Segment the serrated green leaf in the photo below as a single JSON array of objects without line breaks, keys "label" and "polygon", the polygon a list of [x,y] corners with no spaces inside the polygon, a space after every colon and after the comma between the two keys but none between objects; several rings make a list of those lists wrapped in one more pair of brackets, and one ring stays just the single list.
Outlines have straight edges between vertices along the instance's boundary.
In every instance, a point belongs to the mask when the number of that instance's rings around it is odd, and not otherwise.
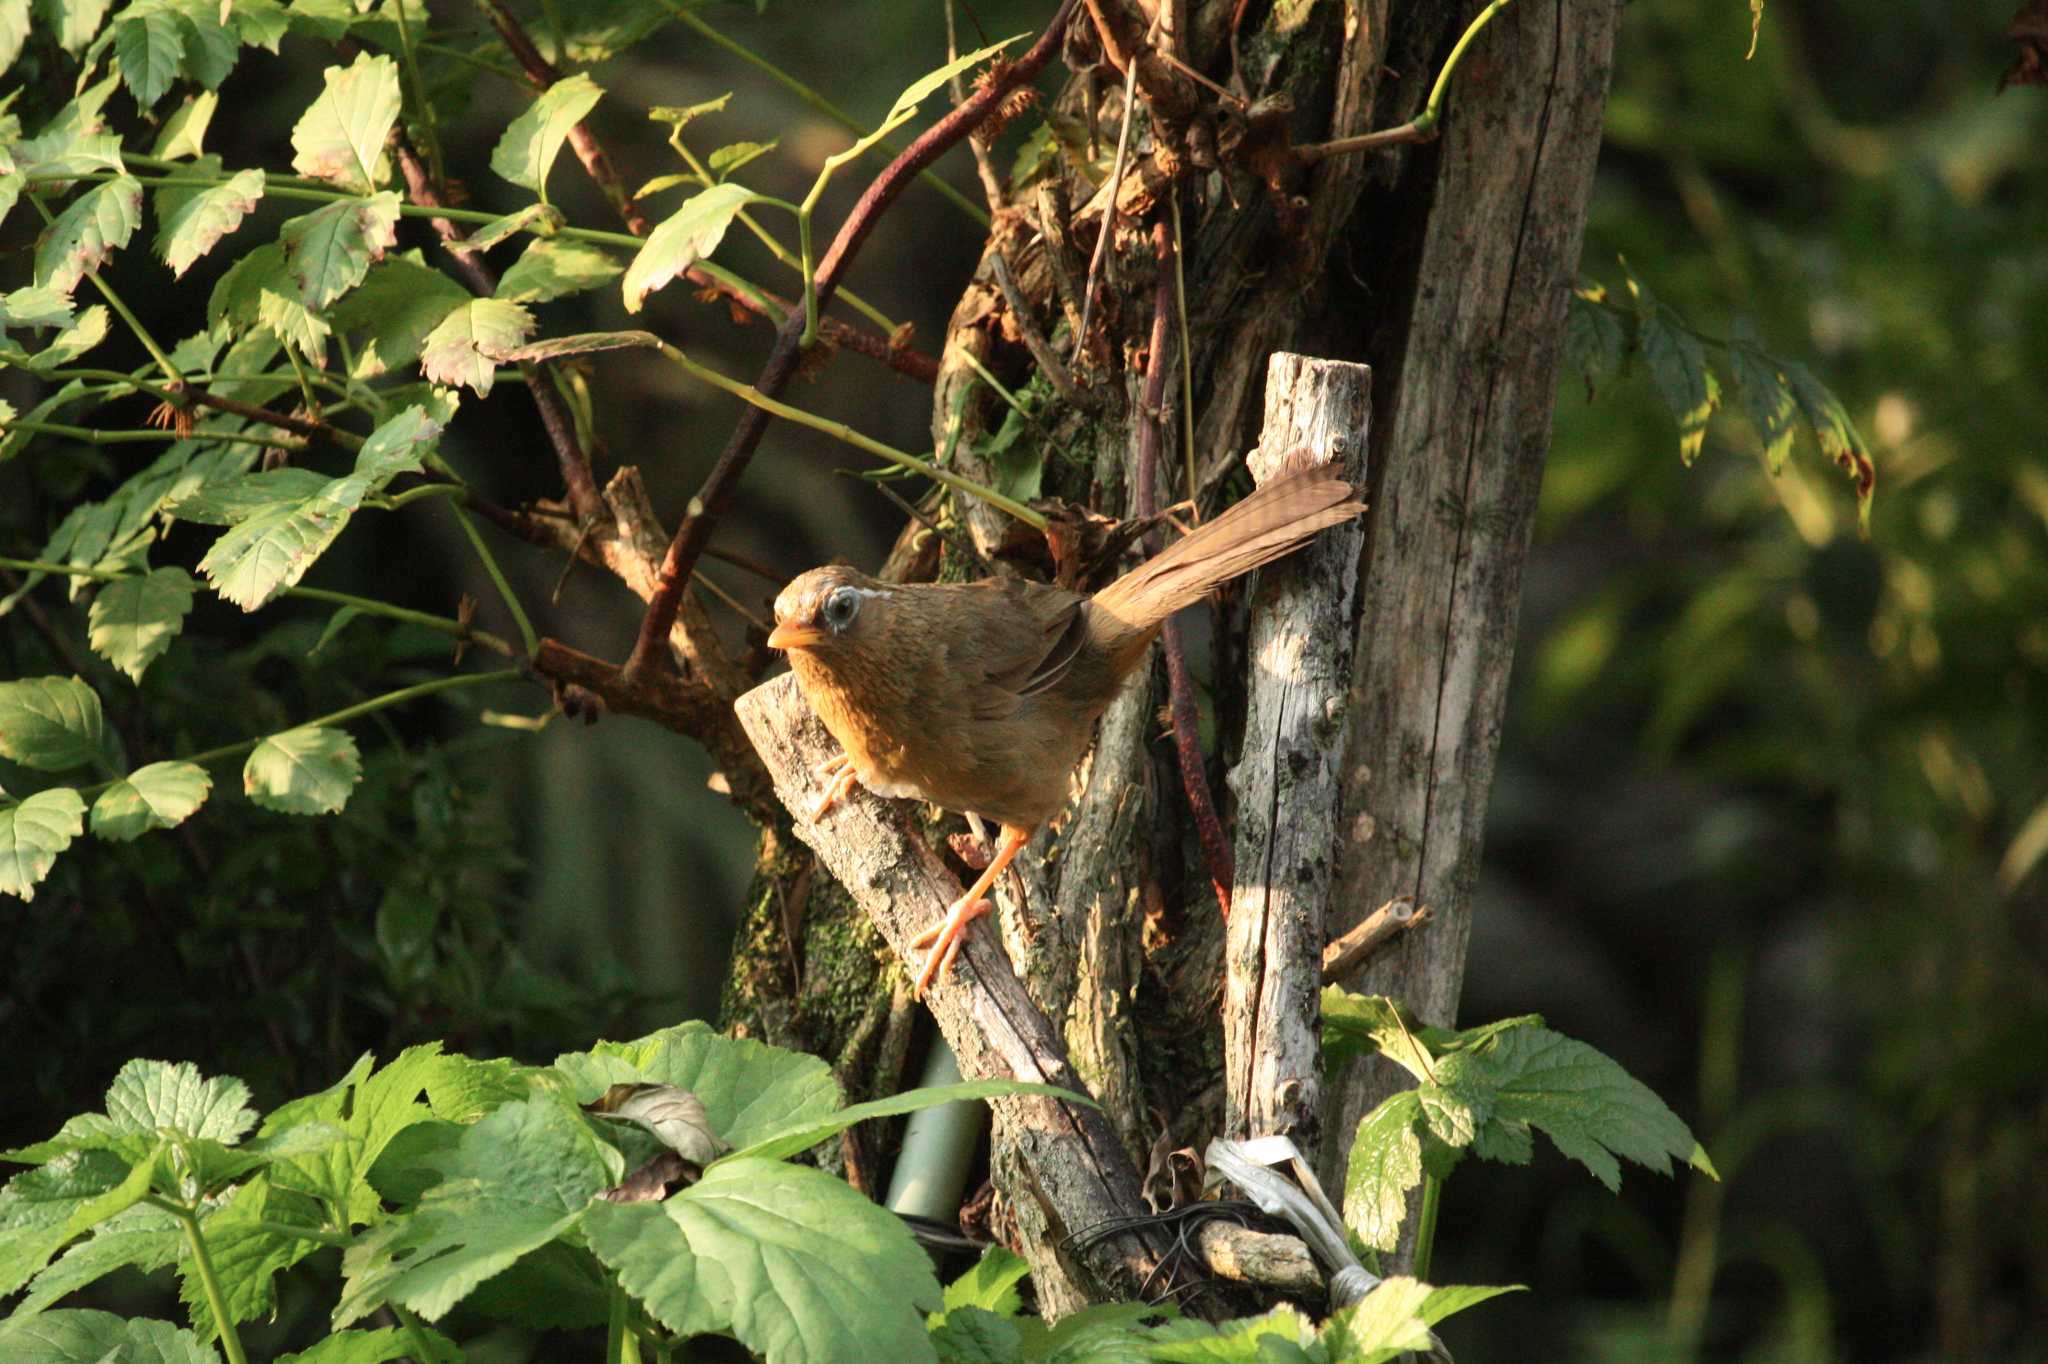
[{"label": "serrated green leaf", "polygon": [[1381,1054],[1400,1065],[1418,1080],[1426,1080],[1430,1073],[1428,1054],[1418,1035],[1419,1025],[1386,996],[1358,994],[1335,986],[1326,986],[1321,994],[1322,1048],[1326,1065],[1333,1069],[1359,1056]]},{"label": "serrated green leaf", "polygon": [[294,466],[272,469],[196,485],[189,491],[166,499],[161,510],[178,519],[207,525],[231,526],[263,511],[298,503],[321,493],[333,480],[314,471]]},{"label": "serrated green leaf", "polygon": [[102,1151],[70,1150],[55,1154],[40,1168],[18,1172],[0,1191],[0,1295],[10,1295],[42,1267],[71,1234],[67,1225],[81,1206],[117,1187],[129,1175],[129,1163],[117,1154]]},{"label": "serrated green leaf", "polygon": [[539,96],[506,129],[492,152],[491,170],[518,186],[539,192],[545,198],[545,181],[561,146],[574,126],[590,112],[602,97],[604,91],[584,73],[578,73],[557,81]]},{"label": "serrated green leaf", "polygon": [[30,31],[32,0],[0,0],[0,75],[10,68],[21,52]]},{"label": "serrated green leaf", "polygon": [[106,1115],[121,1131],[154,1133],[168,1128],[188,1136],[233,1144],[256,1125],[257,1115],[248,1107],[249,1089],[241,1080],[230,1076],[204,1077],[195,1065],[139,1059],[124,1064],[105,1095]]},{"label": "serrated green leaf", "polygon": [[0,296],[0,327],[19,328],[57,326],[68,327],[75,317],[74,307],[68,294],[46,287],[26,286]]},{"label": "serrated green leaf", "polygon": [[928,1325],[930,1342],[943,1364],[1016,1364],[1023,1359],[1023,1333],[1016,1323],[985,1309],[966,1305],[932,1318]]},{"label": "serrated green leaf", "polygon": [[365,493],[358,479],[329,480],[319,493],[301,502],[266,506],[240,521],[216,540],[198,566],[220,596],[247,610],[255,610],[298,582],[338,536]]},{"label": "serrated green leaf", "polygon": [[592,1249],[656,1318],[681,1335],[726,1330],[773,1364],[821,1364],[857,1358],[916,1360],[936,1357],[921,1316],[943,1300],[929,1261],[899,1220],[828,1174],[775,1161],[748,1160],[723,1163],[663,1204],[592,1204],[583,1221]]},{"label": "serrated green leaf", "polygon": [[1803,365],[1787,362],[1782,367],[1792,394],[1824,454],[1838,465],[1854,482],[1859,506],[1859,519],[1867,531],[1876,478],[1874,464],[1866,444],[1841,401]]},{"label": "serrated green leaf", "polygon": [[84,803],[76,790],[60,787],[38,792],[17,803],[0,806],[0,894],[13,895],[25,901],[33,900],[34,887],[47,876],[57,858],[83,830]]},{"label": "serrated green leaf", "polygon": [[681,131],[685,126],[699,117],[725,110],[732,97],[732,92],[727,92],[715,98],[688,106],[653,106],[647,111],[650,120],[669,124],[672,135]]},{"label": "serrated green leaf", "polygon": [[351,736],[339,729],[304,727],[263,738],[244,765],[244,790],[251,800],[263,808],[294,814],[332,814],[342,809],[360,777],[360,755]]},{"label": "serrated green leaf", "polygon": [[45,231],[36,252],[35,285],[69,295],[86,273],[94,272],[131,238],[142,217],[142,190],[139,182],[125,173],[82,194]]},{"label": "serrated green leaf", "polygon": [[380,424],[365,441],[358,453],[351,479],[366,481],[368,493],[380,491],[398,474],[424,472],[424,459],[444,429],[443,423],[430,416],[422,406],[412,405]]},{"label": "serrated green leaf", "polygon": [[103,749],[103,719],[99,697],[78,677],[47,676],[0,684],[0,755],[41,771],[62,771],[94,761]]},{"label": "serrated green leaf", "polygon": [[344,1327],[388,1302],[402,1303],[429,1320],[439,1319],[476,1286],[575,1225],[592,1198],[622,1173],[617,1151],[599,1139],[579,1114],[554,1096],[540,1095],[498,1108],[464,1132],[455,1151],[445,1159],[446,1178],[425,1193],[415,1211],[374,1227],[344,1254],[345,1283],[333,1323]]},{"label": "serrated green leaf", "polygon": [[1333,1315],[1321,1335],[1332,1357],[1364,1364],[1381,1364],[1409,1351],[1427,1351],[1432,1347],[1431,1333],[1420,1312],[1431,1294],[1430,1286],[1407,1276],[1382,1280],[1359,1304]]},{"label": "serrated green leaf", "polygon": [[956,74],[962,74],[1019,41],[1024,35],[1018,35],[962,56],[914,81],[901,93],[884,119],[884,123],[899,120],[899,116],[914,112],[917,106],[948,83]]},{"label": "serrated green leaf", "polygon": [[[259,1174],[237,1187],[226,1203],[205,1217],[201,1227],[227,1317],[235,1323],[272,1317],[276,1306],[275,1276],[320,1248],[321,1241],[284,1234],[273,1228],[294,1224],[316,1233],[320,1226],[319,1210],[305,1200],[274,1192],[267,1177]],[[179,1258],[180,1294],[196,1332],[209,1340],[218,1334],[211,1302],[189,1250]]]},{"label": "serrated green leaf", "polygon": [[83,50],[97,34],[111,0],[42,0],[45,21],[51,24],[58,43],[66,52],[75,55]]},{"label": "serrated green leaf", "polygon": [[369,378],[403,369],[415,363],[426,338],[453,310],[464,305],[472,296],[448,276],[421,263],[414,252],[387,259],[372,269],[361,285],[335,306],[331,319],[337,330],[363,335],[352,377]]},{"label": "serrated green leaf", "polygon": [[684,202],[675,213],[654,229],[627,269],[622,288],[627,311],[639,312],[647,295],[658,290],[716,250],[733,219],[744,206],[760,197],[744,186],[728,182],[714,185]]},{"label": "serrated green leaf", "polygon": [[183,569],[165,567],[141,576],[123,578],[105,585],[95,597],[89,615],[89,642],[94,651],[139,683],[147,666],[164,652],[180,631],[191,608],[194,584]]},{"label": "serrated green leaf", "polygon": [[239,58],[241,42],[237,33],[226,26],[233,12],[229,6],[225,16],[219,0],[169,0],[181,26],[185,44],[184,74],[211,91],[217,88],[233,70]]},{"label": "serrated green leaf", "polygon": [[138,1205],[110,1218],[96,1227],[88,1238],[76,1243],[34,1277],[14,1313],[22,1318],[47,1310],[65,1297],[116,1270],[130,1267],[147,1272],[175,1264],[184,1245],[182,1225],[173,1215],[153,1206]]},{"label": "serrated green leaf", "polygon": [[992,1245],[985,1249],[979,1261],[943,1289],[943,1309],[948,1312],[963,1308],[980,1308],[1004,1317],[1013,1316],[1021,1309],[1021,1297],[1016,1288],[1029,1274],[1029,1263],[1020,1255],[1001,1245]]},{"label": "serrated green leaf", "polygon": [[485,251],[502,241],[522,231],[531,231],[541,237],[551,236],[565,224],[565,219],[559,210],[545,203],[535,203],[482,225],[461,244],[464,251]]},{"label": "serrated green leaf", "polygon": [[110,323],[110,314],[104,305],[95,304],[77,316],[75,321],[30,359],[29,368],[43,372],[69,363],[97,346],[107,335]]},{"label": "serrated green leaf", "polygon": [[614,1083],[670,1084],[694,1094],[704,1105],[713,1131],[735,1147],[747,1146],[811,1122],[827,1120],[841,1107],[842,1095],[828,1065],[816,1058],[745,1039],[726,1038],[701,1022],[691,1022],[628,1043],[602,1042],[589,1052],[558,1055],[552,1069],[566,1079],[578,1104],[594,1103]]},{"label": "serrated green leaf", "polygon": [[673,0],[580,0],[576,6],[559,11],[561,23],[556,30],[565,58],[574,64],[597,64],[628,48],[674,18]]},{"label": "serrated green leaf", "polygon": [[729,176],[754,160],[776,149],[779,145],[779,138],[766,142],[744,141],[720,147],[708,154],[707,163],[714,176],[721,179]]},{"label": "serrated green leaf", "polygon": [[76,1309],[50,1312],[0,1323],[0,1356],[15,1364],[130,1364],[219,1364],[220,1355],[189,1332],[166,1322],[143,1318],[125,1318],[103,1311]]},{"label": "serrated green leaf", "polygon": [[116,19],[113,46],[125,82],[141,108],[148,110],[161,98],[176,78],[185,55],[184,35],[175,15],[163,9],[138,7]]},{"label": "serrated green leaf", "polygon": [[598,247],[566,239],[534,240],[501,278],[495,296],[514,303],[542,302],[603,286],[619,276],[623,268],[611,254]]},{"label": "serrated green leaf", "polygon": [[[278,1356],[273,1364],[380,1364],[413,1356],[418,1344],[410,1328],[388,1327],[365,1331],[337,1331],[307,1350]],[[459,1361],[464,1357],[456,1343],[437,1331],[422,1327],[418,1329],[437,1354],[437,1361]]]},{"label": "serrated green leaf", "polygon": [[188,97],[164,120],[152,150],[152,155],[160,159],[174,160],[202,156],[204,138],[218,105],[218,95],[208,88]]},{"label": "serrated green leaf", "polygon": [[1705,352],[1698,339],[1653,310],[1641,319],[1640,345],[1654,383],[1679,424],[1681,459],[1690,466],[1702,447],[1707,423],[1718,401],[1718,382],[1706,365]]},{"label": "serrated green leaf", "polygon": [[174,187],[159,191],[158,210],[160,226],[156,241],[157,251],[178,277],[212,249],[224,235],[234,232],[262,198],[265,186],[264,172],[256,168],[240,171],[225,182],[197,192],[180,192]]},{"label": "serrated green leaf", "polygon": [[881,1099],[850,1106],[820,1118],[802,1120],[757,1140],[722,1159],[726,1160],[753,1159],[783,1159],[801,1152],[859,1122],[875,1118],[900,1115],[951,1102],[979,1101],[1016,1094],[1038,1094],[1098,1108],[1091,1099],[1051,1085],[1002,1079],[990,1079],[914,1089]]},{"label": "serrated green leaf", "polygon": [[1351,1147],[1344,1184],[1343,1213],[1346,1223],[1368,1247],[1390,1252],[1397,1247],[1408,1193],[1422,1182],[1423,1168],[1420,1126],[1422,1114],[1420,1099],[1411,1089],[1391,1096],[1360,1121]]},{"label": "serrated green leaf", "polygon": [[1574,292],[1569,305],[1565,346],[1567,367],[1584,381],[1588,402],[1595,398],[1600,387],[1619,367],[1624,351],[1624,335],[1620,321],[1609,309],[1581,292]]},{"label": "serrated green leaf", "polygon": [[175,827],[204,804],[212,782],[204,769],[189,762],[167,761],[145,765],[109,787],[93,804],[91,820],[94,835],[108,841],[129,841],[152,829]]},{"label": "serrated green leaf", "polygon": [[209,327],[224,326],[235,332],[243,332],[256,324],[261,294],[267,289],[276,290],[292,288],[285,266],[284,251],[280,244],[271,242],[247,252],[235,261],[216,283],[210,293],[206,319]]},{"label": "serrated green leaf", "polygon": [[1525,1285],[1449,1285],[1431,1288],[1416,1312],[1425,1323],[1432,1326],[1449,1317],[1484,1302],[1509,1293],[1527,1291]]},{"label": "serrated green leaf", "polygon": [[[1261,1315],[1217,1323],[1198,1320],[1180,1320],[1161,1327],[1144,1341],[1141,1358],[1199,1364],[1313,1364],[1318,1357],[1307,1352],[1317,1337],[1316,1324],[1297,1307],[1286,1303]],[[1362,1355],[1348,1353],[1341,1356],[1348,1364]]]},{"label": "serrated green leaf", "polygon": [[1588,1045],[1545,1029],[1523,1028],[1499,1034],[1481,1046],[1446,1054],[1437,1060],[1438,1079],[1447,1089],[1491,1089],[1494,1116],[1541,1130],[1563,1153],[1583,1164],[1612,1190],[1620,1187],[1619,1156],[1666,1174],[1674,1157],[1711,1174],[1712,1168],[1684,1123],[1646,1086],[1627,1074],[1620,1065]]},{"label": "serrated green leaf", "polygon": [[360,283],[370,267],[395,243],[395,232],[400,213],[399,196],[387,191],[364,198],[336,202],[282,224],[278,239],[284,250],[287,269],[298,290],[297,301],[317,313]]},{"label": "serrated green leaf", "polygon": [[1774,361],[1755,348],[1738,344],[1728,348],[1736,385],[1745,410],[1755,428],[1769,468],[1774,475],[1780,472],[1792,445],[1800,412]]},{"label": "serrated green leaf", "polygon": [[430,382],[451,386],[466,386],[486,397],[492,388],[498,363],[524,343],[537,324],[531,313],[519,305],[498,299],[471,299],[447,315],[424,339],[420,356],[422,372]]},{"label": "serrated green leaf", "polygon": [[344,1138],[311,1154],[276,1161],[270,1168],[272,1184],[342,1207],[356,1222],[374,1220],[380,1205],[368,1182],[370,1170],[400,1133],[432,1118],[431,1110],[417,1101],[430,1077],[449,1059],[439,1056],[439,1043],[430,1043],[408,1049],[372,1074],[372,1057],[366,1053],[341,1080],[324,1092],[283,1105],[265,1119],[262,1131],[266,1136],[284,1134],[306,1124],[338,1123]]},{"label": "serrated green leaf", "polygon": [[376,189],[388,173],[388,158],[383,146],[401,108],[399,70],[390,56],[364,51],[349,68],[329,67],[323,74],[324,90],[294,126],[291,139],[295,152],[293,170],[362,194]]}]

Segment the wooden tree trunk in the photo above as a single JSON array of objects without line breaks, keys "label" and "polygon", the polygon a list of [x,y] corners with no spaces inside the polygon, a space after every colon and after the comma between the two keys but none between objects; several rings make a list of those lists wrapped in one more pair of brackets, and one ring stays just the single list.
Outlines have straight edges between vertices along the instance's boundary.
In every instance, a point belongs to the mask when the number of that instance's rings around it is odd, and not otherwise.
[{"label": "wooden tree trunk", "polygon": [[[1143,672],[1104,718],[1067,810],[1019,860],[1023,898],[1002,887],[994,920],[1021,991],[979,996],[1003,959],[977,924],[960,983],[940,989],[935,1012],[968,1074],[1009,1072],[1085,1085],[1104,1106],[1099,1122],[1044,1102],[1000,1105],[991,1158],[1000,1227],[1027,1253],[1046,1310],[1135,1290],[1157,1255],[1147,1238],[1122,1237],[1091,1257],[1067,1249],[1077,1208],[1135,1212],[1152,1153],[1192,1144],[1229,1125],[1317,1138],[1313,1087],[1280,1093],[1285,1078],[1314,1075],[1315,948],[1397,893],[1414,894],[1433,914],[1352,983],[1401,995],[1433,1021],[1450,1021],[1462,972],[1473,873],[1513,640],[1520,569],[1549,427],[1564,313],[1598,140],[1616,3],[1520,0],[1481,34],[1452,90],[1441,143],[1301,162],[1289,150],[1412,118],[1471,11],[1448,0],[1310,0],[1270,7],[1211,0],[1164,5],[1103,0],[1068,36],[1069,65],[1098,66],[1054,103],[1061,126],[1116,145],[1129,65],[1137,82],[1126,173],[1099,186],[1058,156],[1002,210],[950,324],[934,408],[935,447],[968,477],[999,484],[1036,463],[1045,495],[1120,518],[1136,510],[1141,483],[1212,510],[1252,443],[1270,357],[1295,347],[1372,365],[1374,430],[1342,457],[1370,463],[1371,506],[1362,549],[1350,542],[1355,585],[1301,617],[1348,622],[1304,654],[1284,710],[1328,726],[1325,825],[1286,856],[1300,889],[1277,895],[1271,811],[1232,811],[1221,777],[1293,769],[1261,702],[1247,725],[1243,612],[1227,603],[1216,619],[1212,746],[1201,778],[1259,857],[1240,853],[1236,900],[1246,909],[1229,952],[1162,711],[1172,689],[1161,670]],[[728,997],[731,1023],[834,1059],[857,1095],[897,1089],[911,1021],[891,949],[937,910],[903,878],[933,880],[938,825],[913,830],[904,812],[873,825],[870,850],[832,849],[820,871],[780,824],[766,842]],[[1004,572],[1074,568],[990,507],[958,498],[939,511]],[[1373,1074],[1328,1076],[1320,1103],[1323,1166],[1332,1189],[1357,1116],[1386,1083]],[[760,689],[741,708],[782,789],[803,748],[793,698]],[[985,377],[1047,399],[1022,434],[999,452],[992,438],[1008,414]],[[1243,974],[1262,961],[1291,963],[1288,985],[1253,1004]],[[938,562],[891,561],[908,577],[981,571],[949,548]],[[1223,101],[1154,54],[1164,52],[1242,94]],[[1231,1052],[1216,1023],[1233,962]],[[1108,231],[1092,305],[1083,298],[1097,239]],[[854,1174],[885,1153],[854,1142]],[[1180,363],[1189,366],[1194,411],[1183,411]],[[1037,360],[1049,350],[1069,373],[1054,379]]]}]

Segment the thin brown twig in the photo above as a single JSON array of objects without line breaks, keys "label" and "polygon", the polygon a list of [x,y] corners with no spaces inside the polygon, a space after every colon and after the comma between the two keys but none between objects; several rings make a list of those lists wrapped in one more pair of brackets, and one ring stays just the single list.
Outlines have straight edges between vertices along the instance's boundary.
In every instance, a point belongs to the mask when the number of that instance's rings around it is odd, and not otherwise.
[{"label": "thin brown twig", "polygon": [[[1014,87],[1036,76],[1057,51],[1061,34],[1079,0],[1065,0],[1035,45],[916,139],[869,184],[817,266],[813,282],[820,310],[828,303],[840,279],[882,215],[913,177],[990,115]],[[767,416],[760,408],[748,405],[713,470],[676,528],[625,671],[629,678],[667,663],[661,649],[679,609],[682,590],[713,529],[733,499],[734,491],[766,429]],[[779,396],[797,369],[806,319],[794,312],[782,328],[754,388],[769,397]]]},{"label": "thin brown twig", "polygon": [[1016,322],[1019,333],[1034,360],[1058,393],[1073,405],[1084,410],[1097,410],[1102,405],[1096,395],[1079,387],[1038,324],[1002,253],[997,251],[991,254],[991,270]]},{"label": "thin brown twig", "polygon": [[1089,323],[1093,311],[1097,276],[1104,260],[1117,215],[1117,199],[1124,173],[1135,106],[1136,80],[1135,67],[1125,69],[1125,82],[1123,111],[1112,175],[1107,185],[1107,196],[1102,221],[1084,285],[1081,322],[1076,340],[1075,353],[1077,357],[1084,353]]},{"label": "thin brown twig", "polygon": [[[1234,855],[1209,788],[1199,735],[1199,716],[1186,659],[1184,638],[1177,619],[1169,616],[1161,632],[1168,673],[1170,705],[1177,756],[1184,789],[1222,915],[1228,919],[1234,874]],[[1148,517],[1157,514],[1159,472],[1163,457],[1167,378],[1173,362],[1173,317],[1175,309],[1174,242],[1164,218],[1153,224],[1152,233],[1157,280],[1138,439],[1137,516]],[[1157,552],[1159,536],[1156,530],[1148,539],[1148,552]]]},{"label": "thin brown twig", "polygon": [[[998,213],[1005,205],[1006,199],[1001,178],[993,163],[988,146],[977,136],[970,133],[968,140],[970,149],[991,215]],[[953,0],[942,0],[946,23],[949,65],[958,59],[956,25]],[[950,79],[950,92],[956,107],[966,99],[964,83],[957,71]]]}]

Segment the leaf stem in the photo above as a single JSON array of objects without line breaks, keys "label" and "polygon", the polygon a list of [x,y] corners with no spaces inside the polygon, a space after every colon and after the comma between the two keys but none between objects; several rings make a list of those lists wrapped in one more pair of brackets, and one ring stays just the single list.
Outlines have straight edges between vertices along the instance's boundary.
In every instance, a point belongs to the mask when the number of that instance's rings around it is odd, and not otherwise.
[{"label": "leaf stem", "polygon": [[772,399],[752,386],[700,364],[679,349],[664,342],[656,342],[663,355],[697,379],[732,394],[764,412],[819,431],[957,491],[980,498],[1041,533],[1047,528],[1047,518],[1023,503],[926,460],[888,446],[844,424]]},{"label": "leaf stem", "polygon": [[623,1364],[625,1353],[625,1339],[628,1333],[627,1326],[628,1301],[624,1289],[615,1282],[609,1285],[607,1333],[605,1356],[606,1364]]},{"label": "leaf stem", "polygon": [[529,658],[535,656],[539,649],[538,637],[524,609],[487,544],[470,518],[458,503],[450,503],[450,509],[478,555],[514,620]]},{"label": "leaf stem", "polygon": [[1427,1282],[1429,1278],[1443,1180],[1437,1175],[1425,1173],[1418,1218],[1413,1270],[1417,1279]]},{"label": "leaf stem", "polygon": [[407,0],[393,0],[391,7],[395,12],[400,41],[401,56],[411,85],[425,137],[429,165],[435,183],[445,182],[444,168],[436,113],[428,97],[418,64],[407,15]]},{"label": "leaf stem", "polygon": [[[865,137],[871,131],[828,99],[787,72],[712,27],[694,12],[673,0],[668,0],[670,10],[678,20],[712,43],[782,85],[811,107],[858,137]],[[992,221],[987,212],[933,171],[925,169],[918,176],[985,230]],[[901,150],[887,139],[878,139],[870,149],[892,158]]]},{"label": "leaf stem", "polygon": [[421,1364],[435,1364],[445,1357],[427,1340],[424,1328],[417,1315],[403,1305],[395,1301],[389,1301],[386,1305],[400,1321],[413,1344],[413,1349]]},{"label": "leaf stem", "polygon": [[183,1223],[195,1265],[225,1353],[230,1364],[247,1364],[247,1358],[227,1306],[197,1215],[188,1207],[172,1203],[171,1208]]},{"label": "leaf stem", "polygon": [[[121,317],[166,377],[173,383],[182,382],[182,376],[151,334],[108,283],[102,279],[99,270],[87,271],[87,276],[115,313]],[[30,194],[29,198],[46,227],[54,223],[54,217],[38,195]],[[69,178],[112,179],[114,175],[110,172],[88,176],[74,176]]]},{"label": "leaf stem", "polygon": [[1493,0],[1472,19],[1444,62],[1422,112],[1408,122],[1395,127],[1316,144],[1306,144],[1293,148],[1293,156],[1298,163],[1312,164],[1332,156],[1394,145],[1428,141],[1436,136],[1451,79],[1465,52],[1490,20],[1513,0]]},{"label": "leaf stem", "polygon": [[174,431],[143,430],[105,430],[58,423],[17,420],[6,424],[8,430],[63,437],[94,445],[158,442],[172,442],[189,439],[252,444],[281,449],[296,450],[305,449],[307,442],[300,438],[241,432],[226,432],[198,429],[183,437]]},{"label": "leaf stem", "polygon": [[288,590],[289,596],[353,608],[361,612],[415,625],[479,644],[509,658],[518,656],[510,643],[491,633],[466,626],[458,620],[422,612],[373,599],[321,588],[296,587]]}]

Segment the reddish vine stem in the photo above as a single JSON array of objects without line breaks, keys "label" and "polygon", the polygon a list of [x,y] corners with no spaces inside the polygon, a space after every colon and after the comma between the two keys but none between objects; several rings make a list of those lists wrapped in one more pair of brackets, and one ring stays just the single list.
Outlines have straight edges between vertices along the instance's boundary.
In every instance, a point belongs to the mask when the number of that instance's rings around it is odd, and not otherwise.
[{"label": "reddish vine stem", "polygon": [[[1162,629],[1176,751],[1184,788],[1221,912],[1227,920],[1230,910],[1230,888],[1234,883],[1234,853],[1224,831],[1207,779],[1199,738],[1199,718],[1186,657],[1184,639],[1177,617],[1169,617]],[[1144,518],[1158,515],[1157,481],[1165,434],[1164,408],[1168,376],[1172,367],[1175,266],[1172,232],[1163,218],[1152,227],[1157,280],[1140,422],[1135,515]],[[1156,530],[1147,536],[1147,553],[1157,553],[1161,533]]]},{"label": "reddish vine stem", "polygon": [[[1062,32],[1080,0],[1064,0],[1036,44],[1014,64],[994,69],[988,82],[917,138],[869,184],[815,269],[814,285],[820,310],[828,303],[840,279],[882,215],[915,176],[987,118],[1013,89],[1036,76],[1058,49]],[[647,668],[668,666],[662,648],[680,605],[681,593],[715,526],[730,504],[738,483],[765,432],[768,417],[758,407],[746,407],[729,441],[675,531],[625,672],[631,678]],[[786,319],[754,388],[772,398],[780,395],[797,368],[806,318],[799,311]]]},{"label": "reddish vine stem", "polygon": [[[653,228],[624,183],[587,120],[574,124],[567,137],[570,146],[592,182],[596,184],[632,235],[645,238]],[[888,338],[835,319],[821,319],[820,333],[829,344],[869,357],[911,378],[930,384],[937,382],[937,360]],[[520,66],[529,83],[538,93],[547,90],[561,78],[559,70],[542,55],[517,18],[495,0],[484,0],[485,14]],[[682,273],[690,284],[715,296],[718,300],[753,316],[768,319],[774,317],[758,299],[694,265]],[[777,299],[786,316],[792,307],[785,300]]]},{"label": "reddish vine stem", "polygon": [[[543,362],[522,368],[558,464],[570,504],[580,524],[594,524],[605,510],[596,486],[588,456],[578,441],[574,425],[553,379],[550,367]],[[397,143],[398,160],[412,200],[429,208],[446,207],[444,196],[410,142],[401,136]],[[479,252],[450,250],[455,267],[478,296],[489,298],[494,292],[498,280]],[[453,248],[466,239],[465,229],[450,220],[438,217],[429,220],[444,243]]]}]

